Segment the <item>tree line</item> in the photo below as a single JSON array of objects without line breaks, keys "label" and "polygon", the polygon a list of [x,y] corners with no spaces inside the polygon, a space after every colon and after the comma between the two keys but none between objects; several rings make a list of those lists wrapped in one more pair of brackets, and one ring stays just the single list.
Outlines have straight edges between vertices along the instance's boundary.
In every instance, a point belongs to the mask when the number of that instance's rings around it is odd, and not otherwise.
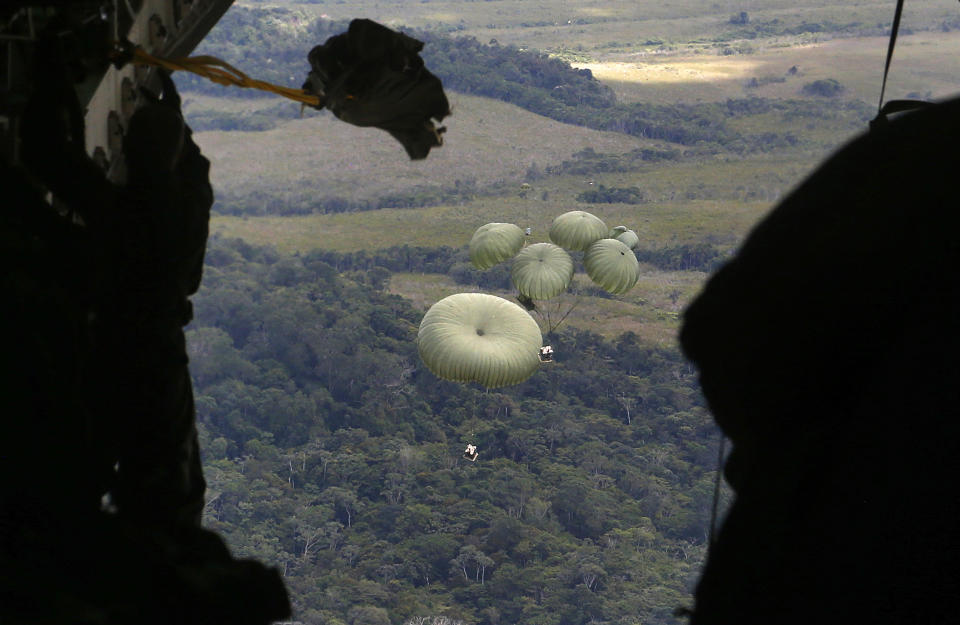
[{"label": "tree line", "polygon": [[[413,272],[446,274],[455,277],[464,276],[456,282],[494,289],[509,288],[509,263],[504,263],[483,271],[473,268],[466,249],[447,246],[429,247],[402,245],[369,251],[341,252],[317,249],[310,253],[310,259],[320,260],[334,267],[337,272],[370,271],[378,267],[393,272]],[[708,243],[660,246],[655,248],[640,248],[634,251],[638,259],[659,269],[669,271],[678,270],[711,271],[722,258],[721,250]],[[245,246],[250,244],[238,242],[234,244]],[[471,269],[460,268],[465,265]]]}]

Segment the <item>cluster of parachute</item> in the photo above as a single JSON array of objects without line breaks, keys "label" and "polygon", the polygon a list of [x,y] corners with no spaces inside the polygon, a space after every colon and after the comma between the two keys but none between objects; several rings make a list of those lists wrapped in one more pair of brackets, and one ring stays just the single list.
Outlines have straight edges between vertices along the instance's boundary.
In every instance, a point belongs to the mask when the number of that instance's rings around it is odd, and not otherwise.
[{"label": "cluster of parachute", "polygon": [[[470,259],[474,266],[485,270],[512,258],[511,279],[527,309],[534,308],[533,300],[548,300],[567,290],[573,279],[575,267],[570,251],[583,252],[583,264],[587,274],[594,283],[612,294],[623,294],[630,290],[639,279],[640,267],[633,250],[640,243],[637,234],[623,226],[610,229],[596,215],[583,211],[571,211],[556,217],[549,230],[550,243],[525,244],[528,233],[512,223],[489,223],[476,230],[469,244]],[[428,310],[421,323],[418,334],[418,351],[423,362],[437,377],[460,382],[477,382],[489,388],[518,384],[530,377],[544,360],[543,340],[539,325],[524,308],[504,298],[482,293],[459,293],[440,300]]]}]

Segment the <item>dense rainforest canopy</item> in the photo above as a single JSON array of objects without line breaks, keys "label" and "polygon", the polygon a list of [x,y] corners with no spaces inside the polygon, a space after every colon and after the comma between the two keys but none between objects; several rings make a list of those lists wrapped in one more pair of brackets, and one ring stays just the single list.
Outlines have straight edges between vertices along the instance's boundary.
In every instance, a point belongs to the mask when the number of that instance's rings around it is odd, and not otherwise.
[{"label": "dense rainforest canopy", "polygon": [[[470,623],[666,623],[673,608],[686,602],[707,541],[718,435],[701,402],[694,373],[674,347],[648,347],[630,332],[612,340],[571,328],[550,337],[557,359],[523,384],[495,391],[439,380],[419,362],[415,338],[422,311],[386,289],[392,270],[368,258],[363,262],[322,253],[287,256],[269,248],[213,237],[188,339],[209,492],[205,523],[224,534],[238,555],[257,557],[282,569],[300,621],[311,623],[401,623],[418,616],[444,615]],[[383,253],[405,259],[407,271],[436,270],[437,253],[408,247]],[[460,455],[468,442],[477,445],[480,459],[470,463]]]}]

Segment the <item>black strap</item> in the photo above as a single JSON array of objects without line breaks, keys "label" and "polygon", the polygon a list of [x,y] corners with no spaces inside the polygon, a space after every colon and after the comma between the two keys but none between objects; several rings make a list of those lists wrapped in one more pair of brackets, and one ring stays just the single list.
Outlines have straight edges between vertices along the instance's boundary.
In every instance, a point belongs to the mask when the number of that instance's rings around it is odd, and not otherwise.
[{"label": "black strap", "polygon": [[903,0],[897,0],[896,8],[891,30],[883,76],[877,116],[870,123],[870,129],[875,130],[884,125],[888,120],[888,115],[917,109],[929,106],[930,102],[918,100],[892,100],[884,104],[884,94],[890,66],[901,19],[903,4]]},{"label": "black strap", "polygon": [[903,4],[903,0],[897,0],[896,8],[891,30],[886,59],[878,108],[878,117],[882,115],[883,101],[887,79],[901,19]]},{"label": "black strap", "polygon": [[725,446],[726,438],[725,434],[721,431],[718,452],[717,466],[715,480],[711,512],[709,531],[708,545],[712,548],[716,542],[716,538],[718,518],[721,487],[723,476],[723,464],[725,457]]}]

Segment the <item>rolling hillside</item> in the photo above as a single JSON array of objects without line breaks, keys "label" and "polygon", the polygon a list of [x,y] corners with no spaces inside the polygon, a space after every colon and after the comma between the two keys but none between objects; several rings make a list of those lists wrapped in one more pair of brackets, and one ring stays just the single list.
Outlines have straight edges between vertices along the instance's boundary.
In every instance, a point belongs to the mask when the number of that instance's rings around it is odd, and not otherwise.
[{"label": "rolling hillside", "polygon": [[[370,199],[389,194],[397,194],[469,184],[484,190],[514,191],[533,164],[541,167],[570,158],[573,153],[589,147],[601,152],[623,152],[642,147],[660,147],[659,142],[646,141],[618,133],[596,131],[550,120],[509,104],[485,98],[452,94],[453,115],[446,120],[445,146],[432,151],[427,161],[409,161],[401,145],[381,130],[352,127],[327,114],[316,117],[283,121],[277,128],[261,132],[198,132],[195,139],[214,164],[211,181],[222,198],[257,193],[322,197],[349,197],[354,200]],[[221,107],[222,98],[197,97],[188,100],[186,111],[188,117]]]}]

